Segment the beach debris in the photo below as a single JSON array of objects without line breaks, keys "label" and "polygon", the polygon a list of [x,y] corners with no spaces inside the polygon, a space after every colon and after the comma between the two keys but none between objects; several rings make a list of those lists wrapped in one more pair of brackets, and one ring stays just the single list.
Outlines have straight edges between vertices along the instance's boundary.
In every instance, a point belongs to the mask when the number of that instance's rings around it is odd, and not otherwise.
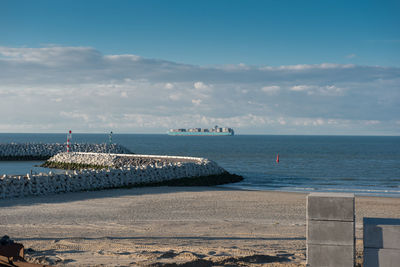
[{"label": "beach debris", "polygon": [[15,243],[9,236],[5,235],[0,239],[0,266],[5,267],[9,266],[32,267],[47,266],[45,265],[41,265],[27,262],[24,258],[24,247],[23,245],[19,243]]},{"label": "beach debris", "polygon": [[10,245],[14,244],[14,241],[13,240],[8,237],[10,236],[4,235],[0,240],[0,245]]}]

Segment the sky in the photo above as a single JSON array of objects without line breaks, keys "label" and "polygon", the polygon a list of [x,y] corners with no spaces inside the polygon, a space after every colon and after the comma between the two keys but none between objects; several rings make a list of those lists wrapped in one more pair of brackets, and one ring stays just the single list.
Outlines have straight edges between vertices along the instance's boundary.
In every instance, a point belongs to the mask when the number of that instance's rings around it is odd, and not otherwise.
[{"label": "sky", "polygon": [[28,132],[47,133],[72,131],[86,133],[164,133],[171,128],[206,127],[220,126],[233,127],[238,134],[386,135],[400,135],[400,1],[222,1],[39,1],[0,0],[0,132]]}]

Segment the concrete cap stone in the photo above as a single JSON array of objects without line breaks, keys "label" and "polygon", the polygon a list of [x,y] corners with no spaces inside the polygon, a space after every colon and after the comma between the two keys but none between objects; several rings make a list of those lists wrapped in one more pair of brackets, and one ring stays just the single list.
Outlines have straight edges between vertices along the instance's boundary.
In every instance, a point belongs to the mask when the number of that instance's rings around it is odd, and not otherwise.
[{"label": "concrete cap stone", "polygon": [[354,221],[354,211],[355,213],[354,204],[354,194],[330,193],[312,193],[307,196],[307,220],[326,220],[349,221]]},{"label": "concrete cap stone", "polygon": [[350,198],[354,198],[355,195],[352,193],[337,193],[319,192],[311,192],[313,193],[309,193],[308,196],[317,197],[335,197]]},{"label": "concrete cap stone", "polygon": [[365,248],[378,248],[393,249],[399,249],[400,254],[400,219],[390,218],[364,218],[363,221],[364,245]]}]

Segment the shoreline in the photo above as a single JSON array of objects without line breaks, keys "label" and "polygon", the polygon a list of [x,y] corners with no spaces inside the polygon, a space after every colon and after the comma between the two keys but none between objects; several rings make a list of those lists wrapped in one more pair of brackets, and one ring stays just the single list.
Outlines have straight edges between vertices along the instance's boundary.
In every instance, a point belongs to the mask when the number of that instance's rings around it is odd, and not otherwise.
[{"label": "shoreline", "polygon": [[[295,192],[259,191],[227,188],[223,186],[210,187],[149,187],[81,192],[15,199],[0,200],[0,232],[24,244],[26,249],[31,248],[28,258],[37,262],[74,266],[97,265],[103,264],[110,265],[122,264],[129,265],[139,264],[144,266],[154,264],[202,262],[242,264],[249,266],[261,266],[266,263],[282,266],[305,266],[306,193]],[[358,258],[362,252],[362,217],[387,217],[400,218],[400,198],[356,196],[356,230]]]},{"label": "shoreline", "polygon": [[[344,191],[314,190],[305,191],[295,190],[284,190],[268,188],[267,187],[263,188],[257,187],[251,188],[248,186],[238,186],[233,183],[229,183],[231,184],[217,185],[222,188],[226,188],[234,190],[262,191],[280,192],[297,193],[307,194],[312,192],[316,192],[345,193],[354,193],[358,198],[363,196],[368,197],[375,197],[396,198],[400,198],[400,193],[362,193],[351,191]],[[63,173],[66,171],[63,169],[56,169],[44,167],[39,167],[47,160],[32,160],[32,162],[41,163],[40,165],[35,165],[31,167],[44,168],[48,169],[46,172],[51,171],[54,173]],[[29,173],[29,169],[25,171],[18,174],[16,173],[8,173],[5,175],[12,176],[26,176],[27,173]],[[23,160],[15,160],[17,162],[30,162],[31,160],[27,161]],[[2,162],[10,162],[15,161],[13,160],[5,160]],[[41,171],[34,171],[35,174],[37,174]],[[0,164],[2,161],[0,159]]]},{"label": "shoreline", "polygon": [[227,184],[225,185],[221,185],[218,187],[225,188],[226,188],[234,190],[261,191],[272,192],[293,193],[305,194],[314,193],[345,193],[354,194],[356,198],[357,197],[376,197],[381,198],[379,197],[386,198],[400,198],[400,193],[398,194],[385,194],[375,193],[377,194],[369,193],[362,193],[351,191],[343,191],[339,190],[335,191],[323,190],[311,190],[307,191],[293,190],[274,190],[270,188],[263,189],[257,188],[242,187],[238,186],[237,187],[231,184]]}]

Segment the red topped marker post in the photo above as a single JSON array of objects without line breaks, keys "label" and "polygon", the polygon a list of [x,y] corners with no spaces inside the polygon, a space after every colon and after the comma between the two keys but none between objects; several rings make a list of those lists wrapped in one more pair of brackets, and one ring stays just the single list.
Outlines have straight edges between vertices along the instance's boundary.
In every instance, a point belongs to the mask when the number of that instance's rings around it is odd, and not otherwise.
[{"label": "red topped marker post", "polygon": [[67,135],[67,152],[70,152],[70,145],[72,137],[72,132],[70,129]]}]

